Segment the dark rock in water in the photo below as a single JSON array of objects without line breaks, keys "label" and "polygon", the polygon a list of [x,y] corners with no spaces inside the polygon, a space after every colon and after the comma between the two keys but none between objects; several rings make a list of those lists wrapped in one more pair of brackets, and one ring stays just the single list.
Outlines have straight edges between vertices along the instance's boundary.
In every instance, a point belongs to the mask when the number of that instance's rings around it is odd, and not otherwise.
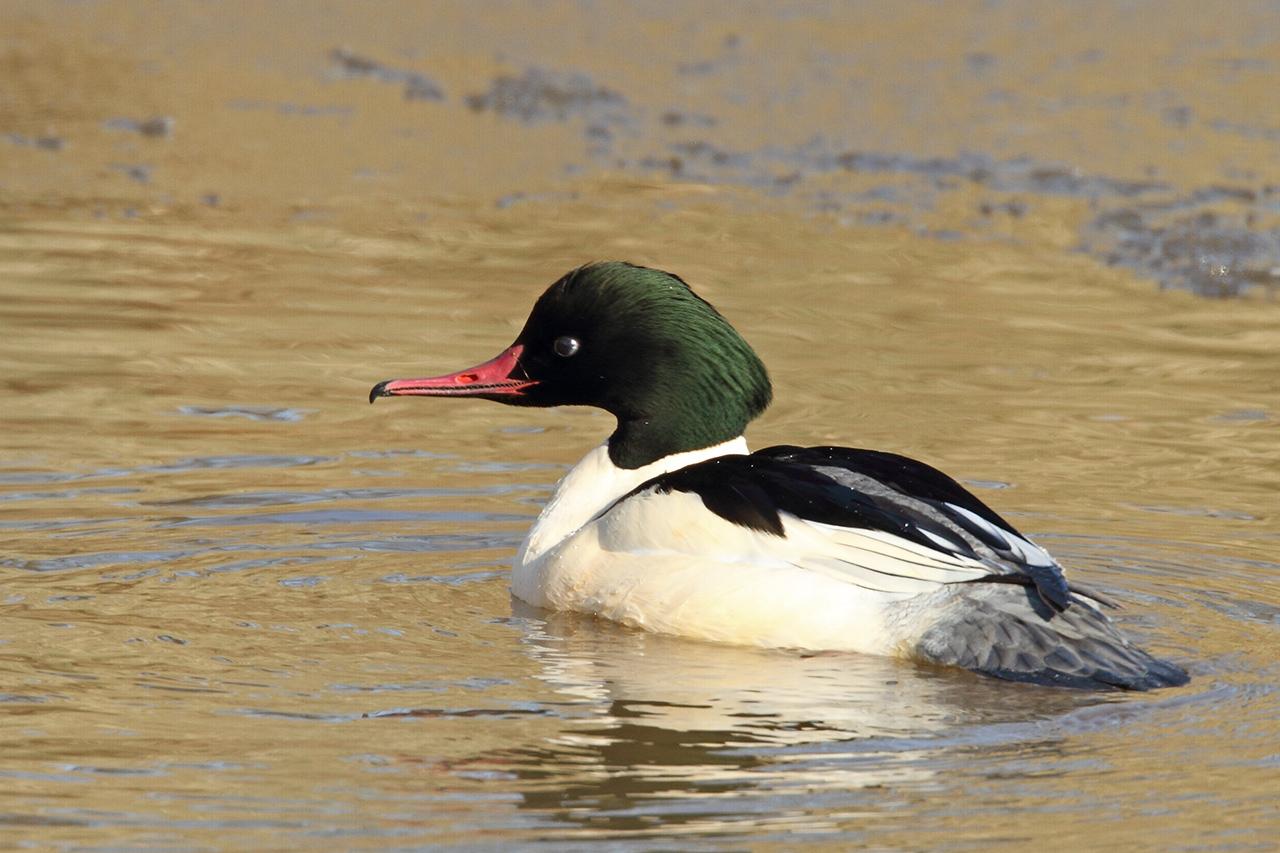
[{"label": "dark rock in water", "polygon": [[391,67],[366,57],[358,55],[344,48],[334,48],[330,53],[330,58],[340,76],[351,78],[358,77],[367,77],[384,82],[400,84],[404,86],[403,94],[406,100],[421,100],[442,101],[446,98],[443,89],[435,82],[419,72]]},{"label": "dark rock in water", "polygon": [[65,140],[61,137],[50,135],[46,135],[35,137],[28,137],[15,133],[9,133],[4,136],[11,144],[35,147],[43,150],[58,151],[63,149],[66,144]]},{"label": "dark rock in water", "polygon": [[156,116],[138,123],[137,130],[142,136],[165,138],[171,136],[176,121],[170,116]]},{"label": "dark rock in water", "polygon": [[[1188,190],[1162,180],[1153,166],[1137,177],[1094,174],[1070,164],[1044,162],[1023,156],[1002,159],[985,153],[962,152],[946,156],[918,156],[908,153],[853,149],[819,133],[799,144],[736,148],[713,134],[716,118],[672,108],[647,116],[632,106],[624,95],[582,73],[531,67],[521,73],[495,76],[487,90],[466,95],[467,108],[527,124],[579,121],[587,159],[609,162],[611,168],[664,173],[673,180],[752,187],[773,196],[791,195],[846,224],[904,226],[935,239],[955,240],[1000,235],[1012,221],[1027,218],[1046,197],[1069,197],[1086,201],[1093,217],[1080,230],[1080,249],[1109,264],[1125,266],[1167,288],[1187,289],[1205,296],[1226,297],[1261,291],[1272,297],[1280,287],[1280,187],[1251,187],[1248,175],[1235,176],[1242,186],[1216,185]],[[441,88],[419,72],[395,68],[342,47],[329,52],[336,74],[402,84],[406,100],[444,100]],[[947,193],[973,193],[978,190],[972,219],[948,229],[938,229],[931,218]],[[728,37],[719,58],[681,65],[681,74],[708,74],[739,60],[736,37]],[[1001,66],[995,56],[978,52],[964,56],[969,73],[990,75]],[[1160,114],[1166,124],[1185,127],[1194,117],[1190,108],[1174,103]],[[1272,129],[1208,123],[1218,131],[1271,138]],[[867,175],[886,175],[884,187],[866,187]],[[528,199],[514,193],[499,200],[499,207]],[[145,183],[150,175],[133,167],[125,173]],[[570,163],[565,171],[580,173],[581,163]],[[168,134],[169,125],[156,126],[156,134]],[[135,128],[147,135],[149,122]]]},{"label": "dark rock in water", "polygon": [[696,113],[688,113],[674,109],[664,112],[660,117],[661,122],[667,127],[691,127],[706,128],[713,127],[717,123],[715,117]]},{"label": "dark rock in water", "polygon": [[[1187,191],[1152,177],[1123,179],[1021,157],[1004,160],[970,152],[949,157],[918,157],[898,153],[840,150],[819,137],[796,146],[732,150],[701,140],[670,143],[667,155],[647,154],[626,162],[633,169],[664,172],[674,179],[752,186],[777,194],[804,193],[808,176],[846,172],[872,175],[906,176],[892,187],[845,191],[827,184],[807,197],[816,212],[840,214],[847,223],[907,225],[933,238],[954,240],[975,237],[1007,220],[1028,217],[1040,198],[1062,196],[1085,199],[1096,214],[1081,230],[1081,249],[1109,264],[1125,266],[1167,288],[1189,290],[1203,296],[1232,297],[1258,292],[1273,298],[1280,290],[1280,186],[1214,185]],[[928,226],[927,217],[947,192],[970,191],[976,185],[988,194],[976,204],[977,217],[963,228],[938,231]]]},{"label": "dark rock in water", "polygon": [[378,63],[370,59],[358,56],[343,48],[334,48],[330,53],[330,59],[344,71],[348,76],[378,76],[384,73],[383,67]]},{"label": "dark rock in water", "polygon": [[573,117],[592,119],[597,124],[615,124],[622,120],[620,114],[627,108],[627,101],[621,94],[597,84],[585,75],[571,72],[553,72],[531,67],[520,76],[501,75],[493,80],[487,93],[467,95],[466,103],[473,111],[489,111],[506,118],[512,118],[532,124],[547,121],[565,121]]},{"label": "dark rock in water", "polygon": [[146,184],[150,183],[152,174],[152,167],[144,164],[114,164],[112,168],[120,172],[132,180],[142,184]]},{"label": "dark rock in water", "polygon": [[426,78],[419,75],[415,75],[405,81],[404,96],[406,100],[443,100],[444,96],[443,91],[433,82]]},{"label": "dark rock in water", "polygon": [[116,118],[106,121],[105,125],[108,129],[130,131],[151,138],[167,138],[171,136],[175,125],[175,120],[169,116],[156,116],[142,120],[127,118]]},{"label": "dark rock in water", "polygon": [[569,72],[554,72],[531,67],[520,76],[501,75],[493,80],[487,92],[468,95],[465,100],[468,107],[477,112],[491,112],[496,115],[530,124],[585,119],[584,135],[589,144],[588,152],[595,156],[607,154],[619,130],[626,130],[635,135],[638,125],[624,96],[593,81],[584,74]]},{"label": "dark rock in water", "polygon": [[[1161,202],[1115,208],[1099,214],[1084,228],[1084,249],[1112,264],[1127,267],[1157,280],[1162,288],[1187,289],[1206,297],[1234,297],[1260,291],[1272,298],[1280,289],[1280,223],[1273,212],[1280,197],[1271,187],[1259,192],[1248,188],[1210,187]],[[1270,220],[1270,228],[1260,225]]]}]

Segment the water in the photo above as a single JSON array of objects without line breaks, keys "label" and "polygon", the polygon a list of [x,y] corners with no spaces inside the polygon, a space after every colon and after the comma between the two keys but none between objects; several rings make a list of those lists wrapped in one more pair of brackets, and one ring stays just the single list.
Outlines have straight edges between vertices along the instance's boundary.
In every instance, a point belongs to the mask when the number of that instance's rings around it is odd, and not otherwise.
[{"label": "water", "polygon": [[[1037,21],[1001,4],[883,21],[870,11],[804,4],[750,18],[558,5],[471,17],[464,7],[323,15],[284,3],[230,17],[196,4],[148,11],[109,3],[6,6],[3,50],[14,81],[0,166],[0,818],[5,845],[70,849],[359,848],[735,848],[816,842],[842,847],[977,849],[1029,846],[1266,849],[1277,831],[1280,451],[1276,442],[1280,310],[1267,295],[1271,151],[1265,121],[1268,16],[1169,17],[1155,31],[1140,11]],[[1121,601],[1124,629],[1192,671],[1190,687],[1137,696],[1057,691],[851,655],[805,655],[696,644],[522,607],[508,596],[509,557],[554,482],[611,425],[589,410],[533,411],[459,400],[363,401],[375,380],[466,367],[509,344],[538,292],[575,263],[617,256],[678,271],[744,331],[772,370],[778,402],[749,432],[751,443],[840,443],[901,451],[943,466],[1057,555],[1072,575]],[[1168,246],[1203,205],[1213,205],[1238,254],[1204,267]],[[1062,28],[1047,58],[1027,33]],[[1157,56],[1153,79],[1117,75]],[[1214,185],[1251,187],[1252,196],[1206,194]]]}]

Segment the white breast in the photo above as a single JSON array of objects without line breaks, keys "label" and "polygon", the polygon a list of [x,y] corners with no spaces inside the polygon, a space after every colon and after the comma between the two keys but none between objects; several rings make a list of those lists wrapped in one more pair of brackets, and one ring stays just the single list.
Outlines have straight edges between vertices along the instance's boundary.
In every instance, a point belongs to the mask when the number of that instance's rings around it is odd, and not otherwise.
[{"label": "white breast", "polygon": [[[640,484],[655,477],[707,459],[730,454],[745,454],[749,452],[744,438],[740,436],[727,442],[698,450],[672,455],[638,469],[625,469],[615,466],[609,458],[607,443],[594,448],[563,478],[524,540],[514,561],[515,583],[519,584],[523,571],[551,548],[562,542],[602,510]],[[517,592],[517,596],[527,601],[534,602]]]}]

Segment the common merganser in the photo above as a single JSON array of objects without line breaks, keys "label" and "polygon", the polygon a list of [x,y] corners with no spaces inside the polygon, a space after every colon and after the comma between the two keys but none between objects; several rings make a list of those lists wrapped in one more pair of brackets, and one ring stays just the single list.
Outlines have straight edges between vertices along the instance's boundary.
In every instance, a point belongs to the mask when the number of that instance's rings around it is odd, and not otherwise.
[{"label": "common merganser", "polygon": [[1013,680],[1079,687],[1143,690],[1188,682],[1181,667],[1156,659],[1124,638],[1100,608],[1111,605],[1101,595],[1068,582],[1056,560],[949,476],[922,462],[888,452],[838,447],[776,446],[750,453],[742,432],[771,403],[771,382],[758,356],[723,316],[674,274],[621,262],[599,262],[577,268],[556,281],[538,300],[516,341],[495,358],[466,370],[433,378],[385,380],[369,395],[475,397],[520,406],[589,405],[615,415],[618,428],[563,477],[513,560],[512,593],[535,607],[582,612],[659,633],[738,644],[900,656]]}]

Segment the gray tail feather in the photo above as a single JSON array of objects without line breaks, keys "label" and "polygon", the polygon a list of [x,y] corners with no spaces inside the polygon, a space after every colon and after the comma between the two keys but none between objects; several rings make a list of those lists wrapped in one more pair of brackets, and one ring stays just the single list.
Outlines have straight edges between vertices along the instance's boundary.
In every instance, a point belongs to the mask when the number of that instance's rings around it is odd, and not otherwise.
[{"label": "gray tail feather", "polygon": [[1040,600],[1033,588],[1000,584],[982,584],[969,587],[951,597],[943,617],[925,632],[916,647],[917,658],[927,662],[956,666],[1008,680],[1084,688],[1142,690],[1186,684],[1190,678],[1184,670],[1172,663],[1155,658],[1123,637],[1111,621],[1089,600],[1074,592],[1066,610],[1055,613]]}]

